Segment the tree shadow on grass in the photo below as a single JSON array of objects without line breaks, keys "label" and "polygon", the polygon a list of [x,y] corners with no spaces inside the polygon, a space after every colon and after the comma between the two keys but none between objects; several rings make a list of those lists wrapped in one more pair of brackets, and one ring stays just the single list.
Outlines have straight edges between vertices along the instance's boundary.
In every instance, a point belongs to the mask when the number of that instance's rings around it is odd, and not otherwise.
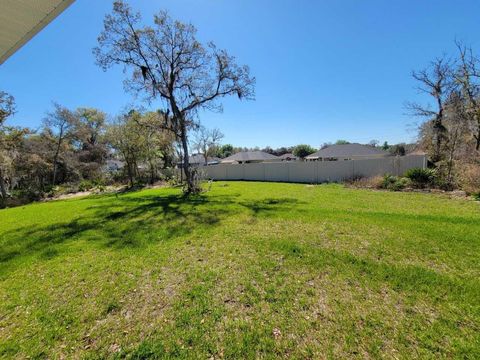
[{"label": "tree shadow on grass", "polygon": [[298,202],[294,199],[283,198],[273,199],[261,199],[254,201],[239,201],[239,195],[203,195],[186,197],[181,195],[149,196],[129,196],[110,196],[103,198],[96,204],[89,207],[81,213],[79,217],[70,221],[20,228],[8,234],[8,240],[3,243],[0,252],[0,265],[4,264],[23,257],[40,255],[40,259],[47,260],[57,256],[60,252],[57,245],[67,242],[82,240],[95,243],[100,246],[118,249],[140,247],[151,243],[167,241],[190,234],[197,230],[205,231],[217,227],[225,218],[249,211],[256,216],[266,215],[273,216],[293,208]]},{"label": "tree shadow on grass", "polygon": [[271,250],[281,252],[288,260],[301,266],[309,266],[321,270],[329,267],[334,268],[337,272],[351,275],[350,281],[363,282],[365,286],[371,283],[381,284],[386,283],[394,290],[410,294],[429,294],[431,299],[436,300],[449,299],[456,302],[470,305],[476,303],[480,295],[480,289],[478,279],[471,277],[457,277],[430,269],[424,266],[413,264],[392,263],[376,260],[366,257],[355,255],[349,252],[306,245],[293,244],[287,240],[276,240],[269,243]]}]

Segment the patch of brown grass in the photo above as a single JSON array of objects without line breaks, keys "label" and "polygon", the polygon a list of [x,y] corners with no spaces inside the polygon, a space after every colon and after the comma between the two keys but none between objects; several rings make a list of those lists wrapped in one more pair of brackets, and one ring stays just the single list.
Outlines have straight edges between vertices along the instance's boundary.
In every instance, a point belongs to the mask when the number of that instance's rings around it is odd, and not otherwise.
[{"label": "patch of brown grass", "polygon": [[381,189],[382,187],[383,177],[381,176],[376,176],[372,177],[365,177],[353,179],[347,182],[346,184],[351,187],[356,188],[377,189]]},{"label": "patch of brown grass", "polygon": [[457,170],[458,174],[459,182],[461,189],[469,194],[480,193],[480,165],[476,164],[461,164]]}]

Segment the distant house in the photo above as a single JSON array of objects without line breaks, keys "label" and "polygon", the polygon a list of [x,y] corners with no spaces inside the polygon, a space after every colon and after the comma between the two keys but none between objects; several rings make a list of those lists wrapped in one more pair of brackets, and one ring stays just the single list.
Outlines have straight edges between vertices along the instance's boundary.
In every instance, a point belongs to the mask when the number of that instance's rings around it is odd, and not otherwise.
[{"label": "distant house", "polygon": [[332,145],[318,151],[304,158],[308,161],[333,161],[350,160],[361,159],[380,158],[389,156],[389,153],[379,148],[367,145],[357,144],[342,144],[338,145]]},{"label": "distant house", "polygon": [[233,164],[238,163],[236,164],[249,163],[255,163],[275,161],[280,161],[279,157],[273,155],[265,152],[259,151],[248,151],[244,152],[240,152],[232,155],[220,161],[223,164]]},{"label": "distant house", "polygon": [[[203,154],[194,154],[189,157],[189,162],[190,166],[197,167],[202,166],[219,164],[221,159],[216,157],[207,157],[207,164],[205,164],[205,158]],[[179,168],[183,167],[183,161],[181,161],[177,163],[177,167]]]},{"label": "distant house", "polygon": [[107,159],[105,163],[105,164],[104,168],[106,172],[116,172],[121,170],[124,168],[125,164],[123,161],[115,159]]},{"label": "distant house", "polygon": [[281,159],[281,161],[294,161],[298,160],[298,157],[297,157],[291,153],[287,153],[280,156],[279,155],[279,159]]}]

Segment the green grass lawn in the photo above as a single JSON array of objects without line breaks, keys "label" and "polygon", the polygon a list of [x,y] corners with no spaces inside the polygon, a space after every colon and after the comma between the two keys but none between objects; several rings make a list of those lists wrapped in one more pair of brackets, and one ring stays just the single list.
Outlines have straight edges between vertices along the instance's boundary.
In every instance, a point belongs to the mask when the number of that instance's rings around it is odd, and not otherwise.
[{"label": "green grass lawn", "polygon": [[309,186],[298,184],[232,182],[214,184],[210,192],[185,200],[178,189],[156,189],[118,195],[107,195],[37,204],[0,211],[0,356],[4,358],[196,358],[200,359],[219,358],[480,358],[480,203],[416,193],[395,193],[348,189],[338,185]]}]

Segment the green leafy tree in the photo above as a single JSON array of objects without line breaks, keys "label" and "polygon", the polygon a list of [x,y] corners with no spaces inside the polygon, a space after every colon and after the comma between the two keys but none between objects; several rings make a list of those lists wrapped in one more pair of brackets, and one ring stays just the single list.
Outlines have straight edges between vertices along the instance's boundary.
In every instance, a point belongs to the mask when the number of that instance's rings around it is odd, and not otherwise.
[{"label": "green leafy tree", "polygon": [[54,111],[49,113],[44,121],[44,125],[51,130],[53,135],[55,144],[53,158],[53,168],[52,185],[55,186],[57,181],[58,161],[61,154],[62,146],[67,138],[72,136],[72,130],[74,127],[76,122],[75,115],[68,109],[58,104],[54,104]]},{"label": "green leafy tree", "polygon": [[130,112],[119,117],[116,122],[108,127],[107,134],[108,141],[124,162],[126,171],[130,185],[133,186],[138,175],[138,168],[139,162],[145,157],[146,141],[142,127],[139,123],[141,115],[139,112],[131,111]]},{"label": "green leafy tree", "polygon": [[224,144],[217,149],[217,151],[216,155],[220,158],[225,158],[230,156],[234,153],[234,149],[233,145],[229,144]]},{"label": "green leafy tree", "polygon": [[302,159],[311,154],[317,151],[316,150],[316,149],[309,145],[305,144],[302,144],[298,145],[294,148],[293,153],[296,156]]},{"label": "green leafy tree", "polygon": [[171,133],[164,130],[162,132],[158,127],[161,121],[159,113],[151,112],[144,114],[137,111],[132,111],[119,117],[115,123],[111,124],[108,128],[106,137],[111,145],[118,155],[125,163],[125,170],[127,174],[130,185],[133,186],[136,180],[143,178],[139,169],[140,165],[147,165],[149,174],[149,180],[152,184],[157,178],[158,166],[160,160],[167,161],[173,157],[173,146],[174,138]]},{"label": "green leafy tree", "polygon": [[4,208],[6,205],[7,191],[6,189],[5,178],[7,170],[12,164],[12,160],[8,150],[13,146],[9,135],[9,128],[4,125],[7,118],[14,114],[16,110],[15,105],[15,99],[8,93],[0,91],[0,208]]},{"label": "green leafy tree", "polygon": [[74,112],[75,120],[75,126],[72,131],[76,148],[77,157],[79,162],[78,166],[83,178],[91,180],[94,180],[101,176],[101,169],[105,162],[107,155],[107,145],[105,140],[106,122],[106,114],[99,109],[91,108],[79,108]]}]

